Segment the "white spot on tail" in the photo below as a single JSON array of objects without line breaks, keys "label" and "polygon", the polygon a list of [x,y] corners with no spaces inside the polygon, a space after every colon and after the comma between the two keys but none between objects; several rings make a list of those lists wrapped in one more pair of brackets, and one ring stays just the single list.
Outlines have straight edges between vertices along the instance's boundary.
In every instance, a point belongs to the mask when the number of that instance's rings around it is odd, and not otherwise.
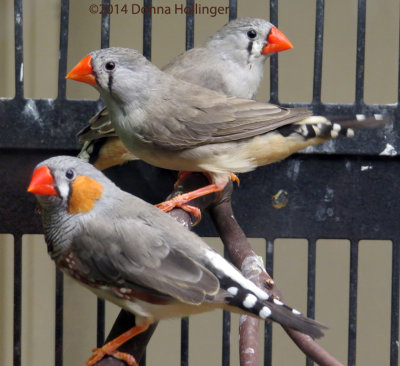
[{"label": "white spot on tail", "polygon": [[271,314],[272,313],[270,309],[268,307],[264,306],[260,311],[259,314],[260,318],[264,319],[268,318]]},{"label": "white spot on tail", "polygon": [[293,309],[292,308],[292,313],[296,315],[301,315],[301,312],[297,311],[299,310]]},{"label": "white spot on tail", "polygon": [[336,123],[334,123],[332,127],[333,130],[338,132],[342,129],[341,128],[340,124]]},{"label": "white spot on tail", "polygon": [[372,170],[373,168],[373,166],[369,165],[365,166],[361,166],[361,171],[363,171]]},{"label": "white spot on tail", "polygon": [[346,132],[346,136],[350,138],[354,137],[355,134],[353,129],[349,128]]},{"label": "white spot on tail", "polygon": [[222,272],[226,276],[232,279],[242,286],[243,288],[247,289],[252,292],[261,300],[267,300],[269,297],[269,295],[258,287],[252,282],[248,280],[232,265],[216,252],[212,250],[207,250],[206,255],[216,270]]},{"label": "white spot on tail", "polygon": [[236,287],[229,287],[227,290],[229,294],[233,295],[231,296],[236,296],[238,292],[238,288]]},{"label": "white spot on tail", "polygon": [[281,306],[284,305],[283,302],[280,301],[276,299],[273,299],[273,302],[277,305]]},{"label": "white spot on tail", "polygon": [[396,156],[397,154],[397,152],[395,148],[390,144],[386,144],[386,145],[385,149],[378,155],[385,156]]},{"label": "white spot on tail", "polygon": [[383,120],[383,115],[381,114],[374,114],[375,119],[378,120]]},{"label": "white spot on tail", "polygon": [[119,289],[121,293],[125,294],[127,291],[127,289],[125,288],[121,288]]},{"label": "white spot on tail", "polygon": [[338,133],[337,131],[333,130],[332,130],[330,134],[332,138],[337,138],[339,134]]},{"label": "white spot on tail", "polygon": [[251,294],[248,294],[243,302],[243,306],[248,309],[252,308],[257,302],[257,297]]},{"label": "white spot on tail", "polygon": [[356,114],[356,118],[358,121],[362,121],[366,119],[366,116],[363,114]]}]

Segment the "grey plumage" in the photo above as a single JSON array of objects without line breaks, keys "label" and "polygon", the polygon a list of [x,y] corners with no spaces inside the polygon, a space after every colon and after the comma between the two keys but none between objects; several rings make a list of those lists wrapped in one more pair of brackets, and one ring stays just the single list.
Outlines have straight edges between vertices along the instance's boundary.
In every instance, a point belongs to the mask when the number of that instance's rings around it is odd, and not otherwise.
[{"label": "grey plumage", "polygon": [[[163,68],[165,72],[179,79],[225,94],[243,98],[253,99],[263,77],[264,65],[266,60],[270,54],[262,54],[262,48],[266,43],[272,24],[264,19],[250,18],[239,18],[228,23],[207,40],[202,46],[194,48],[177,56]],[[126,150],[121,142],[115,138],[116,134],[109,119],[107,108],[104,108],[90,120],[88,125],[77,134],[79,141],[84,144],[79,156],[93,163],[101,169],[135,159],[134,155]],[[255,38],[249,38],[247,33],[253,30],[257,33]],[[253,45],[249,52],[249,44]]]},{"label": "grey plumage", "polygon": [[[304,332],[314,337],[322,336],[322,325],[299,314],[285,305],[270,298],[267,294],[241,275],[236,269],[206,244],[195,234],[189,231],[173,219],[153,206],[121,190],[93,166],[77,158],[62,156],[48,159],[37,166],[35,172],[42,167],[47,167],[57,193],[53,195],[41,194],[36,195],[40,205],[48,250],[58,267],[100,296],[134,313],[145,323],[165,318],[183,316],[219,308],[256,315],[265,319],[277,320],[281,324]],[[80,196],[80,203],[93,200],[94,206],[89,210],[71,213],[70,206],[76,195]],[[31,192],[35,193],[35,187],[30,187]]]}]

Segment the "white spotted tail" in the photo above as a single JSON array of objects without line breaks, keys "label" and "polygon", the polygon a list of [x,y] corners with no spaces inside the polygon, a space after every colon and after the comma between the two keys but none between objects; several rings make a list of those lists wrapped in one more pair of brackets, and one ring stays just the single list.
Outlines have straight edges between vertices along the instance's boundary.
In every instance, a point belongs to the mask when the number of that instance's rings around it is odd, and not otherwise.
[{"label": "white spotted tail", "polygon": [[245,312],[265,320],[271,320],[280,323],[282,326],[294,329],[309,335],[314,338],[320,338],[324,335],[322,330],[328,328],[318,322],[304,316],[299,311],[288,306],[277,299],[270,296],[252,282],[244,277],[232,266],[221,257],[215,253],[209,251],[208,256],[214,266],[213,271],[219,279],[221,288],[227,291],[228,295],[225,299],[228,309],[235,312],[234,308],[239,308]]}]

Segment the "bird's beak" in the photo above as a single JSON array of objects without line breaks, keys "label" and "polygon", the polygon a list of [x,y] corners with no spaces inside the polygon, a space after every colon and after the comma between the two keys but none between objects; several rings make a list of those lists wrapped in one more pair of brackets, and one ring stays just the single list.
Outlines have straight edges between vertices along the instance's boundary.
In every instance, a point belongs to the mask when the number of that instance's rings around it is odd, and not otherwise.
[{"label": "bird's beak", "polygon": [[292,44],[284,34],[277,28],[273,26],[270,31],[269,35],[267,39],[267,43],[265,47],[263,48],[262,53],[263,55],[266,54],[276,53],[279,52],[293,48]]},{"label": "bird's beak", "polygon": [[86,56],[67,74],[66,78],[78,81],[87,83],[93,85],[97,85],[97,84],[91,63],[91,56]]},{"label": "bird's beak", "polygon": [[39,195],[57,196],[58,194],[53,184],[54,180],[49,168],[46,166],[42,166],[34,171],[31,181],[28,188],[27,187],[27,192]]}]

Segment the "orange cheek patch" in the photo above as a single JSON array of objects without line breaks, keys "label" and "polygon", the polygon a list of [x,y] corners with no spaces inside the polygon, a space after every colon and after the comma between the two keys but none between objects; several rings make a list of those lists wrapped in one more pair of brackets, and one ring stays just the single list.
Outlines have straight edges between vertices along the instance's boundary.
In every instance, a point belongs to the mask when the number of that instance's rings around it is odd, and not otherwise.
[{"label": "orange cheek patch", "polygon": [[68,213],[73,214],[82,213],[86,213],[93,209],[95,202],[101,197],[103,190],[103,186],[99,183],[93,179],[86,176],[78,176],[72,184],[72,193],[70,197],[68,209]]}]

